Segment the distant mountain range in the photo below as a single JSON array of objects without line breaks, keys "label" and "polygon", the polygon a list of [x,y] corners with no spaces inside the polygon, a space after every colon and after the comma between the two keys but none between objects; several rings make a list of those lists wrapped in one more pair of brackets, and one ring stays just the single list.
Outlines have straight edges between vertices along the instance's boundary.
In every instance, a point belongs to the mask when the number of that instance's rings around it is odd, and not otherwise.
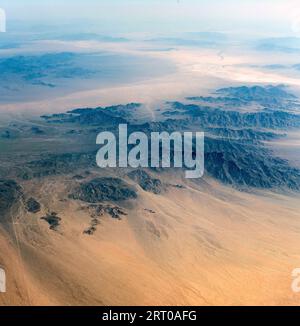
[{"label": "distant mountain range", "polygon": [[[237,187],[280,188],[286,187],[295,190],[300,190],[300,171],[295,168],[290,167],[287,161],[274,157],[271,151],[264,146],[263,141],[269,141],[285,137],[286,130],[292,128],[300,128],[300,115],[289,111],[290,105],[298,103],[298,99],[283,86],[243,86],[220,89],[216,91],[217,96],[188,98],[188,100],[205,102],[210,103],[209,107],[196,104],[186,104],[178,102],[168,103],[169,109],[163,112],[161,121],[153,123],[138,124],[133,118],[138,111],[142,104],[136,103],[106,107],[74,109],[65,113],[51,115],[42,117],[46,123],[43,127],[28,129],[25,137],[47,138],[47,125],[55,126],[57,134],[68,142],[69,137],[79,137],[87,142],[95,142],[97,133],[103,130],[115,131],[120,123],[128,123],[130,131],[141,131],[148,133],[155,131],[206,131],[205,150],[205,168],[207,174],[223,182]],[[73,173],[83,169],[95,168],[95,153],[96,149],[89,152],[73,152],[70,144],[67,152],[62,154],[50,153],[40,158],[29,159],[20,166],[16,163],[12,168],[10,173],[24,179]],[[263,107],[269,103],[269,110],[263,109],[252,112],[239,111],[239,107],[248,102],[255,103]],[[143,188],[148,189],[147,184],[153,182],[145,175],[138,175],[132,174],[130,178],[142,184]],[[9,139],[8,135],[13,134],[10,129],[2,131],[3,138]],[[22,130],[13,133],[19,140],[22,136]],[[281,107],[288,105],[288,110],[277,109],[277,104]],[[231,103],[234,103],[233,110],[229,109]],[[159,186],[159,175],[155,183]],[[224,102],[225,108],[221,109]]]}]

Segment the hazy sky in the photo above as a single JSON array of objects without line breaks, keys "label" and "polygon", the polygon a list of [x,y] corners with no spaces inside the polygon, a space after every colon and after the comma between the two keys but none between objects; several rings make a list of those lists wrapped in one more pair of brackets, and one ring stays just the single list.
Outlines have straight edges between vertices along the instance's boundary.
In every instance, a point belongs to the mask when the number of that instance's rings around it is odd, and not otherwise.
[{"label": "hazy sky", "polygon": [[161,32],[200,31],[221,31],[259,33],[267,33],[297,34],[300,29],[300,0],[294,0],[83,0],[64,0],[2,0],[0,6],[7,11],[7,21],[21,19],[34,22],[38,21],[43,23],[66,22],[76,19],[89,20],[97,23],[106,32]]}]

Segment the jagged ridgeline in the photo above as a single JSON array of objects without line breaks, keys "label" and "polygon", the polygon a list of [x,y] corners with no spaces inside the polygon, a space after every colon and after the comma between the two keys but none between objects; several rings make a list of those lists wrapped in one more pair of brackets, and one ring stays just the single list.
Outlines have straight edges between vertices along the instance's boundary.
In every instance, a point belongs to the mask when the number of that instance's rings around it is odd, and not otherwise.
[{"label": "jagged ridgeline", "polygon": [[[190,97],[181,102],[166,103],[166,109],[158,114],[157,122],[139,123],[137,118],[143,104],[135,103],[108,107],[86,108],[72,110],[65,113],[51,115],[42,117],[44,125],[39,127],[40,132],[36,133],[36,128],[26,129],[25,137],[47,138],[47,130],[55,128],[56,136],[67,143],[72,135],[78,136],[81,140],[94,146],[97,133],[104,130],[116,132],[120,123],[127,123],[129,132],[140,131],[147,133],[154,131],[205,131],[205,175],[213,177],[222,182],[238,187],[274,188],[300,190],[300,170],[289,165],[288,161],[276,157],[263,142],[284,137],[289,130],[300,128],[299,102],[297,97],[289,93],[287,87],[281,86],[275,86],[234,87],[217,90],[212,96],[206,97],[200,96]],[[77,181],[82,177],[82,171],[88,171],[97,169],[95,159],[97,147],[89,151],[74,151],[70,142],[67,152],[61,153],[54,151],[28,157],[22,164],[15,163],[12,168],[3,170],[5,175],[24,180],[59,175],[70,176],[70,179],[77,175]],[[110,199],[103,197],[102,187],[107,187],[112,195],[117,198],[122,192],[123,183],[115,180],[107,180],[105,185],[99,178],[82,185],[72,194],[73,198],[83,199],[87,190],[91,190],[95,197],[91,202]],[[158,194],[165,188],[160,180],[159,173],[168,173],[162,170],[155,170],[155,176],[151,176],[144,171],[137,171],[129,173],[127,177],[145,190]],[[135,191],[130,189],[131,197],[134,198]],[[22,134],[22,129],[18,129],[18,135]],[[121,193],[117,192],[119,185]]]}]

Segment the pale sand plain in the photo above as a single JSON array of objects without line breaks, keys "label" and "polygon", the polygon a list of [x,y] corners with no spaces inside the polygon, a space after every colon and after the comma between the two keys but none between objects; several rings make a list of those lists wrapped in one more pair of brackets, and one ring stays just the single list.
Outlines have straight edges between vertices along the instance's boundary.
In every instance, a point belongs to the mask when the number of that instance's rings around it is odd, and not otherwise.
[{"label": "pale sand plain", "polygon": [[[219,184],[210,179],[200,184],[186,183],[184,189],[172,187],[163,195],[154,195],[139,189],[139,200],[125,205],[128,215],[119,220],[106,216],[102,217],[95,233],[90,236],[82,233],[89,226],[91,218],[81,207],[85,205],[81,202],[60,200],[68,187],[64,181],[52,178],[27,187],[33,187],[44,208],[51,207],[63,219],[57,231],[50,230],[48,224],[39,218],[44,214],[20,214],[16,213],[13,228],[3,224],[0,239],[0,261],[7,274],[7,293],[0,295],[0,304],[35,305],[261,305],[298,305],[300,296],[291,290],[292,270],[300,266],[300,202],[297,196],[266,192],[246,193]],[[179,182],[168,175],[167,181]]]}]

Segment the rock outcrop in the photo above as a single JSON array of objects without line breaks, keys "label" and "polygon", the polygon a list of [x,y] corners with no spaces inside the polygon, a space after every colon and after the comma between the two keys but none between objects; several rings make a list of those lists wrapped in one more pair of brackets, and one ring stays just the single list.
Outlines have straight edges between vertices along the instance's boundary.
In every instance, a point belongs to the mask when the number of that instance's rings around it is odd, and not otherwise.
[{"label": "rock outcrop", "polygon": [[137,194],[135,188],[125,182],[121,179],[109,177],[104,177],[102,178],[97,178],[87,182],[81,183],[70,196],[73,199],[80,200],[91,203],[96,203],[106,201],[114,201],[112,202],[121,201],[137,198]]}]

